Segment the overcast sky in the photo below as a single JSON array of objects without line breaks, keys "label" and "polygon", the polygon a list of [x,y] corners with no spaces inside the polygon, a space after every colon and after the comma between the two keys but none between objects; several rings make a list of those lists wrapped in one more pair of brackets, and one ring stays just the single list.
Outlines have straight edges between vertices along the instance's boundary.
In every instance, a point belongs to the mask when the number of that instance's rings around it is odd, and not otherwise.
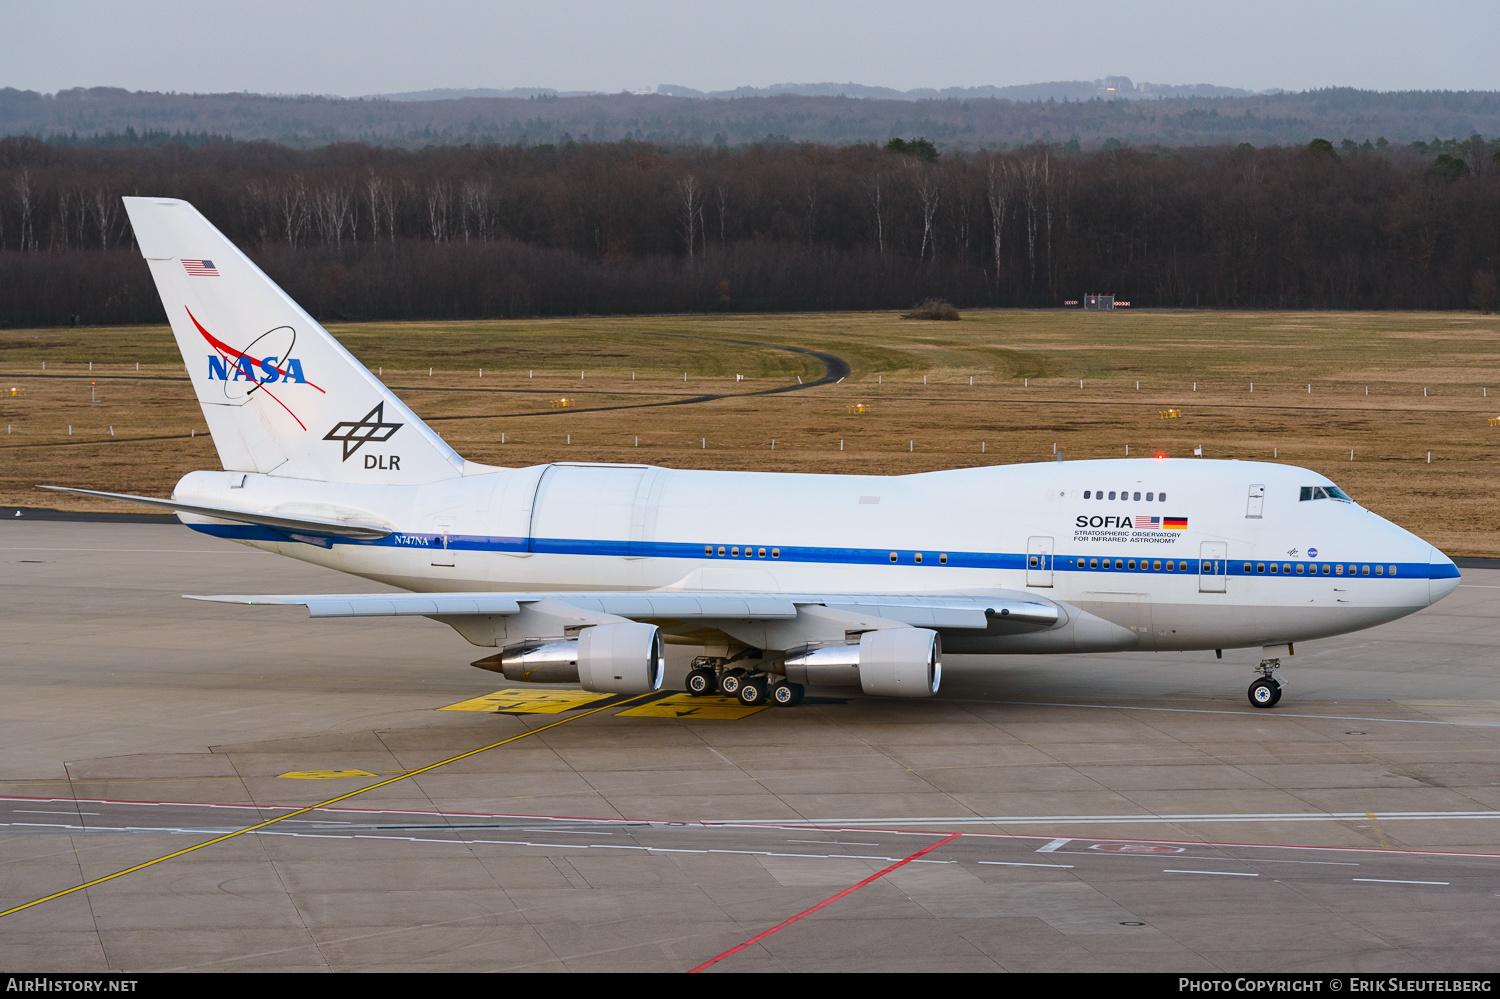
[{"label": "overcast sky", "polygon": [[1252,0],[1234,5],[1204,0],[861,0],[614,0],[530,0],[519,2],[368,0],[260,0],[238,3],[157,0],[0,0],[0,85],[49,92],[82,85],[194,92],[238,91],[354,95],[439,88],[543,86],[566,90],[643,90],[669,82],[706,90],[789,82],[851,82],[900,88],[1017,84],[1123,75],[1142,81],[1299,90],[1340,84],[1372,89],[1500,89],[1500,0]]}]

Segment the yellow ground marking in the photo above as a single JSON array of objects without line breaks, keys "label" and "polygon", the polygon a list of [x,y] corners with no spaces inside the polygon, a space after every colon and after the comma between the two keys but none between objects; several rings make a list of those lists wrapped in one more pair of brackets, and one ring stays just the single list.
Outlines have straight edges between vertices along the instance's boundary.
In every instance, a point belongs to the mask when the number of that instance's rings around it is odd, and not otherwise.
[{"label": "yellow ground marking", "polygon": [[714,696],[695,697],[684,693],[672,695],[620,712],[620,716],[709,719],[716,720],[731,720],[740,719],[764,709],[768,705],[750,706],[743,705],[737,698]]},{"label": "yellow ground marking", "polygon": [[378,774],[358,769],[329,769],[324,770],[294,771],[278,775],[279,778],[314,780],[359,777],[374,777]]},{"label": "yellow ground marking", "polygon": [[302,815],[436,769],[605,710],[614,705],[604,705],[599,707],[546,724],[511,737],[443,760],[433,764],[323,801],[206,841],[49,895],[0,912],[1,918],[46,902],[83,890],[166,861],[270,826],[279,822]]},{"label": "yellow ground marking", "polygon": [[579,690],[529,689],[510,688],[442,707],[437,710],[492,712],[501,711],[519,713],[559,713],[576,709],[615,696],[611,694],[600,694]]}]

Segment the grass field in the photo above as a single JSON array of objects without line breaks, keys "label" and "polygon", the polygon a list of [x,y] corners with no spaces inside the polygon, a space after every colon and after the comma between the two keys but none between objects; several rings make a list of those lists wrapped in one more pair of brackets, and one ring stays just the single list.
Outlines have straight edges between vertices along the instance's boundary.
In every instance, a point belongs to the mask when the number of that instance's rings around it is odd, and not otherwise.
[{"label": "grass field", "polygon": [[[1052,460],[1054,444],[1069,459],[1169,454],[1286,461],[1325,472],[1364,504],[1457,555],[1500,555],[1500,427],[1488,423],[1499,411],[1500,318],[1456,313],[1093,313],[1007,310],[969,313],[958,323],[904,321],[889,313],[646,317],[332,326],[333,333],[469,459],[508,466],[560,460],[644,461],[678,467],[897,474],[978,464]],[[218,465],[169,332],[153,328],[0,330],[0,504],[111,508],[32,489],[42,482],[165,495],[184,471]],[[733,341],[806,347],[843,357],[853,370],[844,383],[773,395],[755,393],[824,374],[816,358]]]}]

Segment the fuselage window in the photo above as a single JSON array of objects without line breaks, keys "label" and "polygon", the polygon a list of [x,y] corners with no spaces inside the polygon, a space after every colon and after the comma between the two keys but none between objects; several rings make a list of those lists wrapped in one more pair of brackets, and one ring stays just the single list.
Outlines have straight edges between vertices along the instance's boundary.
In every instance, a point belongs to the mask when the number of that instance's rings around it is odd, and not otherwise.
[{"label": "fuselage window", "polygon": [[1269,569],[1272,574],[1276,574],[1278,571],[1278,564],[1274,563],[1270,563]]},{"label": "fuselage window", "polygon": [[1135,492],[1133,497],[1134,501],[1141,501],[1141,496],[1140,492]]},{"label": "fuselage window", "polygon": [[1135,560],[1129,560],[1127,564],[1129,570],[1136,570],[1136,564]]},{"label": "fuselage window", "polygon": [[1161,562],[1158,560],[1153,563],[1153,569],[1157,571],[1161,570],[1162,566]]},{"label": "fuselage window", "polygon": [[1110,491],[1108,497],[1110,500],[1114,500],[1116,497],[1116,491]]},{"label": "fuselage window", "polygon": [[1365,565],[1361,567],[1361,575],[1367,576],[1370,575],[1370,565]]},{"label": "fuselage window", "polygon": [[722,557],[726,554],[726,550],[724,546],[719,546],[717,551],[718,556]]},{"label": "fuselage window", "polygon": [[779,558],[780,555],[779,548],[773,548],[771,551],[771,558]]},{"label": "fuselage window", "polygon": [[1324,563],[1321,568],[1321,573],[1325,575],[1330,574],[1331,569],[1329,564]]},{"label": "fuselage window", "polygon": [[1251,563],[1243,563],[1243,573],[1249,574],[1252,570]]},{"label": "fuselage window", "polygon": [[1180,561],[1179,564],[1179,571],[1188,571],[1189,566],[1187,561]]},{"label": "fuselage window", "polygon": [[758,557],[762,558],[766,557],[766,548],[758,548]]},{"label": "fuselage window", "polygon": [[1334,571],[1336,575],[1341,576],[1344,574],[1344,568],[1342,564],[1334,566]]},{"label": "fuselage window", "polygon": [[1154,494],[1151,492],[1147,492],[1146,497],[1146,501],[1150,502],[1154,500]]},{"label": "fuselage window", "polygon": [[1158,501],[1165,502],[1167,498],[1165,493],[1158,493]]},{"label": "fuselage window", "polygon": [[[892,563],[896,563],[898,560],[898,553],[893,551],[889,553],[889,561]],[[1035,559],[1033,556],[1032,563],[1035,567]]]},{"label": "fuselage window", "polygon": [[1091,491],[1085,489],[1083,496],[1086,500],[1091,498]]},{"label": "fuselage window", "polygon": [[731,557],[739,557],[739,547],[732,547],[730,551]]},{"label": "fuselage window", "polygon": [[917,564],[921,564],[923,560],[923,554],[919,552],[914,555],[914,560]]},{"label": "fuselage window", "polygon": [[1384,567],[1381,565],[1375,565],[1375,575],[1384,575]]},{"label": "fuselage window", "polygon": [[1123,560],[1116,559],[1114,562],[1114,568],[1117,570],[1124,568]]},{"label": "fuselage window", "polygon": [[1296,570],[1297,574],[1304,574],[1305,568],[1304,564],[1298,563],[1296,566]]},{"label": "fuselage window", "polygon": [[1264,563],[1257,563],[1256,568],[1256,573],[1263,573],[1267,570]]},{"label": "fuselage window", "polygon": [[1389,574],[1393,576],[1397,574],[1397,565],[1389,565]]},{"label": "fuselage window", "polygon": [[1092,569],[1098,569],[1098,559],[1091,559],[1089,567]]},{"label": "fuselage window", "polygon": [[705,546],[705,556],[713,556],[713,550],[712,546]]},{"label": "fuselage window", "polygon": [[947,564],[948,560],[948,555],[945,553],[940,553],[939,558],[939,564]]}]

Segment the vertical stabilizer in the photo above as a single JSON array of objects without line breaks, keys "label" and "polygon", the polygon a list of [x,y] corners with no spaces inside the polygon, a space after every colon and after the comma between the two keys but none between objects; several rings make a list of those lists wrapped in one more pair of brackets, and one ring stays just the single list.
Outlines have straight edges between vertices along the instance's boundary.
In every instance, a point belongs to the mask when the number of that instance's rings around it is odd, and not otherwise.
[{"label": "vertical stabilizer", "polygon": [[413,484],[461,476],[465,461],[439,437],[191,205],[176,199],[130,197],[123,199],[139,245],[148,262],[224,469],[328,481]]}]

